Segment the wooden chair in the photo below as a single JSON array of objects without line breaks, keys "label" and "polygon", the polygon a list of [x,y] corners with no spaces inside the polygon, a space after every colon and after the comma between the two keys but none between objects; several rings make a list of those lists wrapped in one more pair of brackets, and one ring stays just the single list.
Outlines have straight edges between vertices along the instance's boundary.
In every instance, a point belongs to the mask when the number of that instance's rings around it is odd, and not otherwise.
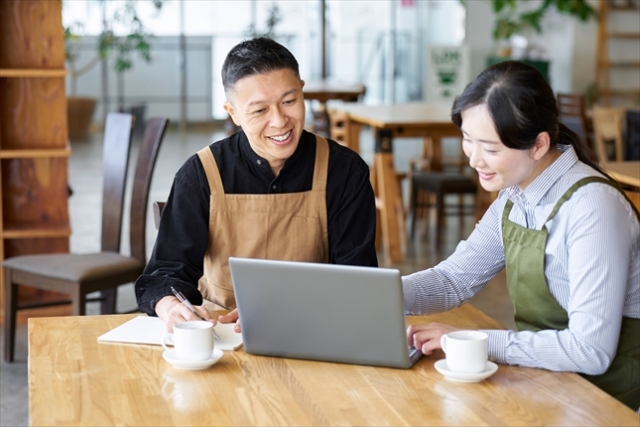
[{"label": "wooden chair", "polygon": [[586,116],[585,100],[584,96],[580,94],[561,93],[556,94],[559,116],[559,121],[564,124],[578,135],[586,145],[593,149],[593,145],[591,136],[592,130],[591,123]]},{"label": "wooden chair", "polygon": [[636,208],[636,209],[640,211],[640,192],[636,191],[627,190],[625,192],[630,201],[631,201]]},{"label": "wooden chair", "polygon": [[[410,184],[409,217],[411,217],[410,238],[414,240],[417,218],[424,218],[429,225],[429,212],[431,208],[435,207],[436,220],[435,237],[434,241],[435,247],[439,247],[444,226],[445,215],[459,215],[461,225],[463,215],[476,215],[477,209],[475,202],[478,189],[477,179],[473,176],[462,151],[461,151],[457,160],[447,159],[442,159],[441,163],[444,170],[430,170],[430,140],[426,140],[420,167],[412,163],[409,174]],[[455,194],[459,195],[457,204],[445,204],[445,197],[450,194]],[[472,195],[475,203],[469,204],[464,204],[463,195]]]},{"label": "wooden chair", "polygon": [[156,229],[156,231],[159,227],[162,211],[166,203],[164,202],[157,201],[153,203],[154,223]]},{"label": "wooden chair", "polygon": [[594,133],[594,140],[595,150],[601,164],[614,161],[616,162],[623,161],[624,157],[623,148],[623,131],[625,116],[625,108],[621,107],[603,107],[595,105],[592,109],[592,117]]},{"label": "wooden chair", "polygon": [[627,110],[626,115],[625,137],[624,141],[625,149],[624,158],[626,161],[635,160],[640,160],[640,111],[636,110]]},{"label": "wooden chair", "polygon": [[150,182],[160,144],[169,120],[162,118],[151,118],[146,126],[135,171],[131,200],[130,225],[130,236],[131,256],[119,254],[125,189],[132,125],[131,115],[110,113],[107,118],[105,129],[103,164],[104,165],[101,252],[84,254],[47,254],[20,256],[6,259],[3,263],[5,271],[5,313],[4,334],[5,338],[4,357],[7,362],[13,361],[17,310],[22,308],[17,301],[17,289],[18,285],[50,290],[70,295],[73,315],[84,315],[87,294],[100,290],[101,312],[106,314],[115,312],[117,286],[134,281],[141,274],[146,262],[145,241],[145,223]]}]

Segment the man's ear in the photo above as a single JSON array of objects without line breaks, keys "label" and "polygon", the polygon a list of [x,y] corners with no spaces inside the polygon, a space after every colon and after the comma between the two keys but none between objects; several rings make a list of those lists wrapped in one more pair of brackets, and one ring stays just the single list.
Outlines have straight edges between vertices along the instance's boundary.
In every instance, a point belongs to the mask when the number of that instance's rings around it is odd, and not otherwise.
[{"label": "man's ear", "polygon": [[532,149],[532,157],[536,160],[540,159],[549,152],[550,146],[550,135],[546,132],[541,132],[537,137],[533,148]]},{"label": "man's ear", "polygon": [[229,101],[226,101],[223,105],[224,110],[228,113],[231,118],[236,126],[242,126],[238,123],[233,106],[232,105]]}]

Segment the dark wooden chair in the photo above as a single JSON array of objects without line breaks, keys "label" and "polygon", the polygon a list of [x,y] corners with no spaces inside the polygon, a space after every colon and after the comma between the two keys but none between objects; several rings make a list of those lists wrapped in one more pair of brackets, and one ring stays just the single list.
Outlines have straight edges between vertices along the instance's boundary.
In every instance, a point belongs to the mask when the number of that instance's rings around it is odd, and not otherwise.
[{"label": "dark wooden chair", "polygon": [[628,161],[635,160],[640,160],[640,111],[636,110],[628,110],[626,113],[626,119],[624,137],[624,148],[625,146],[624,160]]},{"label": "dark wooden chair", "polygon": [[151,118],[146,125],[135,172],[131,200],[130,223],[130,256],[120,254],[120,246],[123,210],[132,126],[132,115],[110,113],[106,120],[103,156],[103,199],[101,252],[82,254],[45,254],[21,256],[6,259],[3,263],[5,271],[5,290],[4,357],[7,362],[13,361],[17,310],[24,308],[18,305],[17,290],[18,285],[50,290],[70,295],[73,315],[85,315],[86,294],[100,291],[101,313],[106,314],[114,313],[118,286],[133,281],[141,274],[146,262],[145,241],[145,224],[150,183],[159,148],[169,120],[162,118]]},{"label": "dark wooden chair", "polygon": [[[475,201],[478,190],[477,179],[472,175],[473,171],[468,165],[462,150],[456,159],[441,158],[442,170],[430,170],[430,154],[433,150],[429,149],[430,139],[424,141],[423,158],[417,164],[414,159],[410,165],[409,177],[410,185],[409,210],[408,214],[411,218],[410,231],[410,238],[414,240],[417,218],[424,218],[429,230],[429,211],[435,207],[436,222],[434,243],[436,248],[440,246],[442,231],[445,225],[445,216],[459,216],[462,225],[462,217],[466,215],[476,215],[476,206]],[[458,202],[454,204],[445,204],[446,195],[458,195]],[[463,195],[472,195],[474,202],[470,204],[464,202]]]},{"label": "dark wooden chair", "polygon": [[620,162],[624,160],[624,144],[623,140],[625,113],[626,109],[623,107],[605,107],[594,105],[592,109],[592,116],[594,132],[594,141],[595,151],[598,156],[601,165],[610,162]]},{"label": "dark wooden chair", "polygon": [[162,213],[162,211],[166,203],[167,202],[163,202],[157,201],[153,203],[154,222],[156,230],[159,228],[160,221]]},{"label": "dark wooden chair", "polygon": [[559,121],[564,124],[578,135],[587,146],[594,150],[592,136],[593,129],[590,121],[586,116],[586,108],[584,96],[580,94],[566,93],[556,93],[559,117]]}]

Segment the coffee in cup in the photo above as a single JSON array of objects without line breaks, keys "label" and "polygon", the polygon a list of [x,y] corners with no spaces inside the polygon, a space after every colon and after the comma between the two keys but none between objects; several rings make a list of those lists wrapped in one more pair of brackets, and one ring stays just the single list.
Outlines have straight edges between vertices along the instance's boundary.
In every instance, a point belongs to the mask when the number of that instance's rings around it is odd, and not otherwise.
[{"label": "coffee in cup", "polygon": [[162,344],[166,351],[170,348],[167,345],[167,340],[171,338],[176,356],[179,359],[187,361],[198,361],[211,359],[214,347],[213,323],[206,321],[188,321],[174,325],[173,333],[166,333],[162,339]]},{"label": "coffee in cup", "polygon": [[447,367],[450,371],[464,373],[479,373],[485,371],[488,359],[487,347],[488,335],[482,332],[465,330],[452,332],[441,337],[441,346],[446,355],[446,359]]}]

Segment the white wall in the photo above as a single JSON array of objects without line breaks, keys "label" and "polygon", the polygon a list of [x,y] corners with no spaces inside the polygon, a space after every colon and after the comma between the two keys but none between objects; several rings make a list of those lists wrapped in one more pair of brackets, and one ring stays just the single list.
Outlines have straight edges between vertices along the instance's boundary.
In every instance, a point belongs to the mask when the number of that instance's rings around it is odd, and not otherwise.
[{"label": "white wall", "polygon": [[[597,29],[597,24],[595,19],[585,24],[572,17],[555,13],[546,17],[542,23],[543,34],[530,34],[529,42],[545,48],[550,62],[549,78],[552,88],[557,92],[584,92],[587,86],[594,81],[595,69],[595,56]],[[486,65],[486,57],[495,50],[494,42],[491,36],[495,19],[490,2],[486,0],[467,1],[466,40],[471,49],[471,75],[475,77]],[[528,5],[534,8],[541,0],[529,0]],[[591,4],[597,8],[597,0],[590,0]]]}]

